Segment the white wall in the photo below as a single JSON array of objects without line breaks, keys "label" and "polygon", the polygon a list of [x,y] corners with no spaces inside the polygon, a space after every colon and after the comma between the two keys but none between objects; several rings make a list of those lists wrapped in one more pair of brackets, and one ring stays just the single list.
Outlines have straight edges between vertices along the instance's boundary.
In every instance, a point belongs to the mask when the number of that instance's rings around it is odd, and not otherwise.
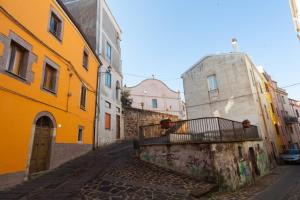
[{"label": "white wall", "polygon": [[[130,96],[133,100],[132,107],[137,108],[159,112],[175,115],[179,116],[179,118],[184,119],[185,117],[184,105],[181,100],[180,93],[172,90],[161,81],[156,79],[146,79],[137,85],[132,87],[127,87],[123,89],[130,91]],[[157,108],[152,108],[152,99],[157,99]],[[143,108],[142,106],[141,102],[143,104]]]}]

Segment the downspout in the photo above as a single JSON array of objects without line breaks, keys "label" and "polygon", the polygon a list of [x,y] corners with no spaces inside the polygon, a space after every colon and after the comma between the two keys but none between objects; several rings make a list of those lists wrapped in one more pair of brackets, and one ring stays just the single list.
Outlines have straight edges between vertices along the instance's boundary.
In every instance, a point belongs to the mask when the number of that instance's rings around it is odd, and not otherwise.
[{"label": "downspout", "polygon": [[95,110],[94,123],[94,127],[93,144],[93,150],[95,150],[98,146],[98,133],[99,115],[100,111],[99,106],[99,95],[97,95],[101,93],[97,92],[100,90],[100,86],[102,86],[100,84],[99,75],[101,71],[101,68],[102,64],[101,62],[97,70],[97,80],[96,97],[96,103]]}]

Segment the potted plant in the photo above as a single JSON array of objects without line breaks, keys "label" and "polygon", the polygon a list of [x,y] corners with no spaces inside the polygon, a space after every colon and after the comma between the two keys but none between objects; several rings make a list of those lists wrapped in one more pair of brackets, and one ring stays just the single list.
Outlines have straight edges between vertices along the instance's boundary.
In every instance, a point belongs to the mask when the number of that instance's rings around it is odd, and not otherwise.
[{"label": "potted plant", "polygon": [[160,122],[161,128],[163,129],[167,129],[171,127],[171,119],[162,119]]},{"label": "potted plant", "polygon": [[242,122],[243,128],[250,128],[251,124],[249,120],[247,119]]}]

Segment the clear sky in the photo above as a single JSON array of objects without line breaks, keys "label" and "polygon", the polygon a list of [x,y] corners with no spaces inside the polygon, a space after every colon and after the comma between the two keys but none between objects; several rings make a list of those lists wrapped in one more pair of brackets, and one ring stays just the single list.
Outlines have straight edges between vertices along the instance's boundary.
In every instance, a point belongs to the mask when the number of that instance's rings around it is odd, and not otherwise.
[{"label": "clear sky", "polygon": [[[204,55],[231,51],[231,37],[237,37],[239,44],[240,50],[248,53],[256,65],[262,65],[264,68],[281,87],[300,82],[300,43],[297,39],[292,20],[288,0],[107,0],[110,7],[122,30],[122,53],[124,80],[124,84],[131,86],[154,74],[156,78],[163,80],[171,89],[183,91],[182,81],[179,76]],[[291,98],[300,99],[300,85],[286,88]]]}]

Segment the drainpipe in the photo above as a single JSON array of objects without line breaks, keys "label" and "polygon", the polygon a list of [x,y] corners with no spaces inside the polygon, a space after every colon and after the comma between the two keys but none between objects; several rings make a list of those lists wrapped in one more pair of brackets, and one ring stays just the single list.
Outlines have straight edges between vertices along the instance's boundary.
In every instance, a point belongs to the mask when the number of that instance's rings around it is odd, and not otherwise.
[{"label": "drainpipe", "polygon": [[99,106],[99,95],[97,95],[101,93],[99,92],[100,88],[101,85],[100,84],[101,81],[99,80],[99,76],[101,69],[102,64],[101,62],[97,70],[97,80],[96,97],[96,103],[95,110],[94,123],[94,127],[93,144],[93,150],[97,149],[98,145],[98,132],[99,116],[100,111]]}]

